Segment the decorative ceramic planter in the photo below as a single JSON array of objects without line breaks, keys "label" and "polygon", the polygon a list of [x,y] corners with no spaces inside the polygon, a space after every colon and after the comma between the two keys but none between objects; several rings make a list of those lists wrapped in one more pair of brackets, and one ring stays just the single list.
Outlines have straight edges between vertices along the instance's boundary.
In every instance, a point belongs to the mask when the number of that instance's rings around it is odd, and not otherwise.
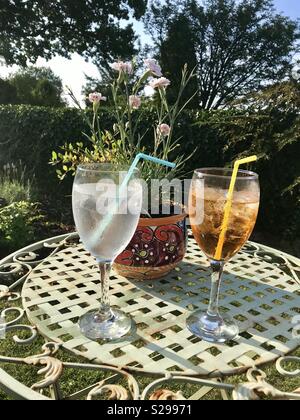
[{"label": "decorative ceramic planter", "polygon": [[186,213],[178,215],[160,218],[141,218],[135,234],[127,248],[117,257],[114,266],[115,271],[119,274],[127,278],[142,280],[158,279],[164,276],[174,269],[182,260],[185,256],[187,245],[187,240]]}]

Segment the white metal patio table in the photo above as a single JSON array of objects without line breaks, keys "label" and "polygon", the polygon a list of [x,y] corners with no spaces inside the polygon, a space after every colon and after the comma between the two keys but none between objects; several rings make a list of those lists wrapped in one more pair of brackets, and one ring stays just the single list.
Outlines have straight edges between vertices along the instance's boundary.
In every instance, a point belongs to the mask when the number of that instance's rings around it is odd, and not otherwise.
[{"label": "white metal patio table", "polygon": [[[20,345],[32,343],[39,334],[45,339],[45,344],[39,355],[30,354],[26,357],[0,356],[0,363],[23,364],[41,367],[41,380],[28,388],[0,368],[0,383],[5,391],[19,398],[30,399],[75,399],[83,396],[89,400],[107,394],[112,399],[164,399],[203,398],[212,389],[220,389],[223,398],[232,396],[236,399],[257,399],[263,394],[278,398],[300,398],[299,394],[284,394],[267,383],[264,374],[258,369],[267,362],[276,363],[279,373],[295,377],[300,375],[300,370],[286,372],[284,362],[289,361],[288,354],[300,346],[299,318],[300,298],[300,260],[271,248],[254,243],[248,243],[238,255],[227,264],[220,298],[221,310],[233,316],[240,326],[240,336],[225,345],[216,345],[201,341],[187,330],[185,322],[191,311],[207,308],[210,289],[210,273],[207,261],[190,234],[187,256],[177,269],[161,280],[139,282],[125,279],[113,273],[111,281],[111,294],[112,304],[120,307],[136,320],[136,329],[128,336],[118,342],[110,343],[93,342],[82,336],[77,324],[79,317],[89,310],[97,308],[100,282],[97,266],[94,259],[85,251],[76,234],[57,237],[30,246],[0,261],[0,297],[1,311],[0,335],[12,331],[16,335],[7,334],[6,340],[16,340]],[[110,372],[111,376],[71,395],[63,395],[59,385],[63,378],[63,373],[67,368],[80,369],[83,375],[88,371]],[[86,360],[79,363],[64,362],[56,355],[59,349]],[[234,386],[224,381],[227,376],[246,373],[248,382]],[[186,396],[182,385],[187,383],[197,385],[197,391],[192,395]],[[151,378],[150,384],[142,390],[137,378],[142,375]],[[30,331],[30,337],[25,339],[18,338],[18,329]],[[175,393],[169,389],[172,382],[181,383],[181,391]]]}]

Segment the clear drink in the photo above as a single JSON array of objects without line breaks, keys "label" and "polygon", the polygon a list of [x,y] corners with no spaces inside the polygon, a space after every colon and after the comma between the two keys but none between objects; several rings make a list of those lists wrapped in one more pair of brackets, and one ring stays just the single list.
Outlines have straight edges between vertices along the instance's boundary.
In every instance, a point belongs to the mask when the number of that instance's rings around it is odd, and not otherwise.
[{"label": "clear drink", "polygon": [[[98,184],[95,183],[74,185],[73,192],[73,212],[77,230],[86,249],[100,262],[113,261],[126,246],[133,236],[140,216],[141,202],[140,186],[134,182],[128,187],[127,192],[128,196],[120,200],[120,206],[116,205],[118,198],[116,193],[117,189],[112,185],[99,182]],[[104,203],[108,196],[111,199],[109,204]]]},{"label": "clear drink", "polygon": [[96,259],[99,265],[101,288],[100,309],[89,312],[80,318],[79,325],[82,332],[86,337],[95,340],[112,340],[121,338],[129,332],[132,327],[133,323],[129,316],[117,308],[111,308],[109,296],[109,276],[112,264],[117,256],[129,243],[136,229],[140,216],[142,204],[142,187],[137,178],[138,170],[133,174],[129,185],[123,185],[124,176],[125,174],[110,164],[85,164],[78,167],[74,182],[72,199],[73,203],[73,213],[78,233],[85,247]]}]

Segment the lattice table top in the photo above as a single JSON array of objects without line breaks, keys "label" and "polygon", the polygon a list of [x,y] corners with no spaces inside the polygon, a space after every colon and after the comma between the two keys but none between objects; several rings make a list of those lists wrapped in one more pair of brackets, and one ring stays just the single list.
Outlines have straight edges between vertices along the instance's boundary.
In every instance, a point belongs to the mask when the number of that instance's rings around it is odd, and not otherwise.
[{"label": "lattice table top", "polygon": [[161,374],[165,372],[174,372],[178,375],[214,376],[234,374],[276,359],[300,346],[299,337],[293,337],[293,320],[299,311],[300,303],[300,284],[295,270],[299,270],[298,260],[285,258],[289,256],[266,247],[251,243],[227,265],[220,297],[221,309],[235,318],[239,324],[241,333],[236,340],[225,345],[214,345],[199,340],[186,329],[185,322],[191,311],[207,308],[210,289],[210,273],[208,264],[194,240],[190,237],[188,250],[185,260],[179,267],[164,279],[144,282],[129,281],[114,274],[111,280],[111,304],[120,307],[134,318],[137,324],[136,332],[117,343],[99,343],[90,341],[82,336],[77,325],[78,318],[89,310],[98,308],[99,276],[94,259],[78,244],[71,245],[44,260],[28,277],[22,291],[23,303],[29,319],[47,339],[61,343],[64,348],[95,363],[111,365],[149,374]]}]

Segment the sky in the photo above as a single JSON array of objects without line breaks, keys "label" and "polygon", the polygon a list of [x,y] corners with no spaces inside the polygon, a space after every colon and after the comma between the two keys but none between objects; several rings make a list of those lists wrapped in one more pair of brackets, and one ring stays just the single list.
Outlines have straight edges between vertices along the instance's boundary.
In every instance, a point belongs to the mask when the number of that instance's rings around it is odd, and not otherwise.
[{"label": "sky", "polygon": [[[64,86],[70,87],[78,99],[81,99],[82,86],[85,85],[85,75],[95,78],[100,78],[100,74],[97,67],[91,63],[86,61],[77,54],[73,54],[70,60],[58,56],[47,62],[41,58],[36,62],[36,66],[48,66],[62,79]],[[275,7],[280,12],[282,12],[286,15],[295,19],[300,17],[300,0],[274,0]],[[149,43],[151,42],[150,38],[143,32],[143,24],[137,21],[134,25],[136,31],[141,38],[142,44]],[[0,69],[0,77],[5,77],[18,68],[17,66],[6,67],[2,66]]]},{"label": "sky", "polygon": [[298,0],[274,0],[274,3],[278,11],[283,12],[287,15],[293,18],[300,18],[300,1]]}]

